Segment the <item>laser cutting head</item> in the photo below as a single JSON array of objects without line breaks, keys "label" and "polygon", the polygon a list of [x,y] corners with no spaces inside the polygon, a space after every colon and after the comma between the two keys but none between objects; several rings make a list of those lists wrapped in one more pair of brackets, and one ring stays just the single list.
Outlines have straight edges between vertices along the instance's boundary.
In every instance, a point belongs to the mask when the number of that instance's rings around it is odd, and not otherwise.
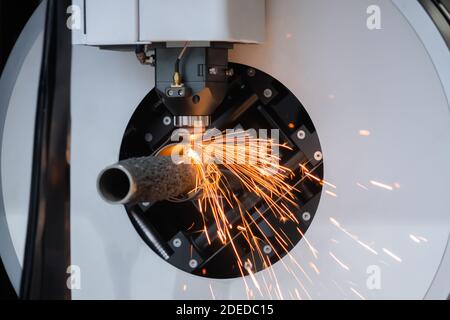
[{"label": "laser cutting head", "polygon": [[228,78],[234,71],[228,67],[228,50],[233,46],[229,44],[223,44],[213,43],[206,47],[189,46],[189,42],[186,42],[183,47],[170,47],[166,44],[154,47],[155,57],[155,81],[157,91],[162,101],[173,114],[175,126],[180,127],[192,127],[196,124],[207,128],[211,123],[211,116],[224,99],[228,86]]}]

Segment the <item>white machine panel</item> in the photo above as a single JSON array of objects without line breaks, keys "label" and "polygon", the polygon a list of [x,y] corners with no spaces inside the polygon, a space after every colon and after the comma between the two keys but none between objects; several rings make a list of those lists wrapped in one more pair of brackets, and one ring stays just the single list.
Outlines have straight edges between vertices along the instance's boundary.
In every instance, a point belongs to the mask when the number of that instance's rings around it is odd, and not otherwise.
[{"label": "white machine panel", "polygon": [[138,40],[138,22],[139,12],[138,10],[139,0],[87,0],[85,9],[86,27],[86,44],[91,45],[118,45],[136,43]]},{"label": "white machine panel", "polygon": [[140,12],[140,40],[144,42],[153,41],[163,42],[188,40],[195,41],[219,41],[253,43],[263,42],[265,37],[265,0],[174,0],[170,1],[164,0],[139,0]]},{"label": "white machine panel", "polygon": [[72,20],[68,21],[73,32],[73,43],[97,46],[102,45],[130,45],[138,43],[190,41],[212,42],[260,43],[265,41],[265,0],[259,0],[149,0],[73,0],[73,5],[68,11]]}]

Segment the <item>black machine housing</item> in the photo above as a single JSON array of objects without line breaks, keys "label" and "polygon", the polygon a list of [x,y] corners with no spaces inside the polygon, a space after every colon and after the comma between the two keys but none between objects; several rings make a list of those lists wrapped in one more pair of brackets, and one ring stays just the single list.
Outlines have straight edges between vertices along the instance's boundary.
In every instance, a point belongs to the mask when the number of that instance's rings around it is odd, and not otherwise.
[{"label": "black machine housing", "polygon": [[228,51],[232,46],[226,43],[211,43],[210,47],[188,47],[179,62],[179,73],[181,77],[181,85],[174,84],[174,74],[176,70],[177,60],[182,48],[178,47],[169,47],[165,44],[154,45],[156,63],[155,67],[156,89],[162,101],[169,110],[175,116],[210,116],[222,102],[226,95],[228,84],[228,77],[231,72],[228,68]]}]

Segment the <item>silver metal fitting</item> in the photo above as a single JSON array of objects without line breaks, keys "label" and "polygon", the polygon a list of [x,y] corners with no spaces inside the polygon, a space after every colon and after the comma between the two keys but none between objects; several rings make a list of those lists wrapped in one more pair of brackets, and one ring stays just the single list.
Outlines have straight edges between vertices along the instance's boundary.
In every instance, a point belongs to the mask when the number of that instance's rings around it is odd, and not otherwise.
[{"label": "silver metal fitting", "polygon": [[174,119],[174,123],[175,127],[181,128],[184,127],[201,127],[205,128],[210,126],[211,124],[211,117],[209,116],[175,116]]}]

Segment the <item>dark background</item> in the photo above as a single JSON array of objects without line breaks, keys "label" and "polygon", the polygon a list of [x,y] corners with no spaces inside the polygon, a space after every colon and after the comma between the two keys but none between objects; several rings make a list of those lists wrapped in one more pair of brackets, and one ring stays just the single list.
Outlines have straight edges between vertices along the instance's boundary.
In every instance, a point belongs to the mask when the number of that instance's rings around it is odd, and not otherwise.
[{"label": "dark background", "polygon": [[[0,0],[0,74],[1,74],[11,51],[21,31],[39,3],[39,0]],[[16,295],[10,283],[0,258],[0,300],[11,299],[16,299]]]}]

